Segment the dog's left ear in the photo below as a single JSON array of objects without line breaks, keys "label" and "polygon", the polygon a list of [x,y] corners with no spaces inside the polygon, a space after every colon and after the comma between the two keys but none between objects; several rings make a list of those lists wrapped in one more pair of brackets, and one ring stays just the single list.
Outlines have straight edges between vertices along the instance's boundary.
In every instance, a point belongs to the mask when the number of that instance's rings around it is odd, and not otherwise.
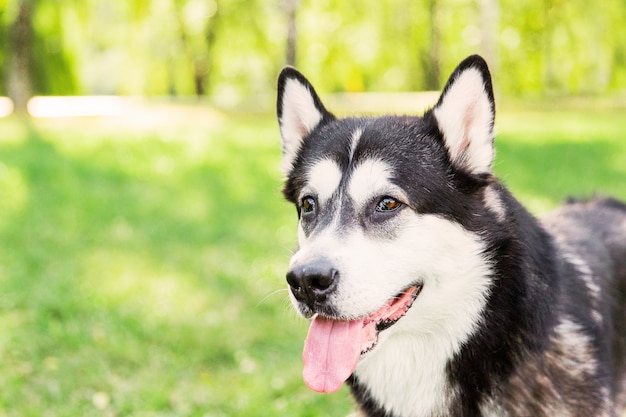
[{"label": "dog's left ear", "polygon": [[302,74],[292,67],[286,67],[281,72],[278,79],[277,113],[282,139],[283,147],[282,168],[285,175],[289,173],[305,138],[319,126],[336,118],[326,110],[317,94],[310,83]]},{"label": "dog's left ear", "polygon": [[495,106],[491,78],[487,64],[484,59],[477,55],[473,55],[461,62],[451,75],[438,102],[433,110],[436,119],[452,162],[458,167],[474,174],[489,173],[495,152],[493,143],[494,139],[494,128]]}]

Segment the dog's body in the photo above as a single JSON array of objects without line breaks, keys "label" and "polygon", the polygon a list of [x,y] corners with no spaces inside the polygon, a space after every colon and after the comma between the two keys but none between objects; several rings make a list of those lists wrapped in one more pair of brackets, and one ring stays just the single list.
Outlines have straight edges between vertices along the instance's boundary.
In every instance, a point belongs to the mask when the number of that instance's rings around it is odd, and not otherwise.
[{"label": "dog's body", "polygon": [[327,112],[309,82],[293,68],[284,69],[279,79],[278,114],[283,142],[283,166],[287,177],[283,194],[298,208],[298,251],[293,255],[287,276],[294,305],[306,318],[313,318],[303,353],[305,383],[318,392],[334,392],[347,380],[364,416],[398,417],[441,416],[616,416],[626,402],[626,310],[626,205],[608,197],[567,204],[540,223],[492,176],[494,103],[490,77],[485,61],[472,55],[456,68],[435,107],[422,117],[395,116],[337,119]]}]

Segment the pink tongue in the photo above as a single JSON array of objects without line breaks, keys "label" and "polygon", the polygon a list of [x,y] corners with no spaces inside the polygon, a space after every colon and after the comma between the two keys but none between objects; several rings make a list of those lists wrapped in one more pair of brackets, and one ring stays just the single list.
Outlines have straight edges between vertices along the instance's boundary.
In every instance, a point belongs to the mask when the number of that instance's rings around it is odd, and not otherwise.
[{"label": "pink tongue", "polygon": [[337,392],[355,369],[361,353],[363,321],[339,321],[322,318],[318,316],[311,323],[307,337],[304,344],[303,357],[304,368],[303,377],[307,386],[314,391],[328,393]]}]

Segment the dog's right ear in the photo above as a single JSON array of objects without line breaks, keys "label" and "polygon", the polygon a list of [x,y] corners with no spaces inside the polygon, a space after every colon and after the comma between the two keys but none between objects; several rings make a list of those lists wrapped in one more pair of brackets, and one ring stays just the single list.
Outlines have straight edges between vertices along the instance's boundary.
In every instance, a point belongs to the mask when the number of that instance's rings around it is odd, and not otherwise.
[{"label": "dog's right ear", "polygon": [[278,79],[277,113],[282,139],[282,169],[285,174],[289,174],[302,143],[309,134],[319,126],[320,126],[336,118],[326,110],[312,86],[302,74],[292,67],[286,67],[281,72]]}]

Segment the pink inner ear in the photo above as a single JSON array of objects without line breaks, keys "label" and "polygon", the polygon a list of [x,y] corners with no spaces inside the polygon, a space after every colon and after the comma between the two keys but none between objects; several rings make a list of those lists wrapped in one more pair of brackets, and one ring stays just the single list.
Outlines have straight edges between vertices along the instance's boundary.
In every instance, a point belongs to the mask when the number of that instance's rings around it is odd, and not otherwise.
[{"label": "pink inner ear", "polygon": [[460,168],[472,173],[490,173],[492,160],[494,155],[493,142],[493,124],[494,112],[490,90],[486,91],[486,84],[482,74],[478,69],[470,67],[464,70],[450,81],[434,111],[435,116],[441,131],[452,162]]},{"label": "pink inner ear", "polygon": [[475,111],[473,107],[469,107],[465,113],[463,118],[462,129],[462,138],[453,156],[453,160],[457,160],[462,157],[463,154],[470,144],[470,130],[475,117]]},{"label": "pink inner ear", "polygon": [[299,136],[299,137],[303,138],[309,134],[310,133],[307,128],[303,121],[301,121],[297,126],[296,128],[298,132]]}]

